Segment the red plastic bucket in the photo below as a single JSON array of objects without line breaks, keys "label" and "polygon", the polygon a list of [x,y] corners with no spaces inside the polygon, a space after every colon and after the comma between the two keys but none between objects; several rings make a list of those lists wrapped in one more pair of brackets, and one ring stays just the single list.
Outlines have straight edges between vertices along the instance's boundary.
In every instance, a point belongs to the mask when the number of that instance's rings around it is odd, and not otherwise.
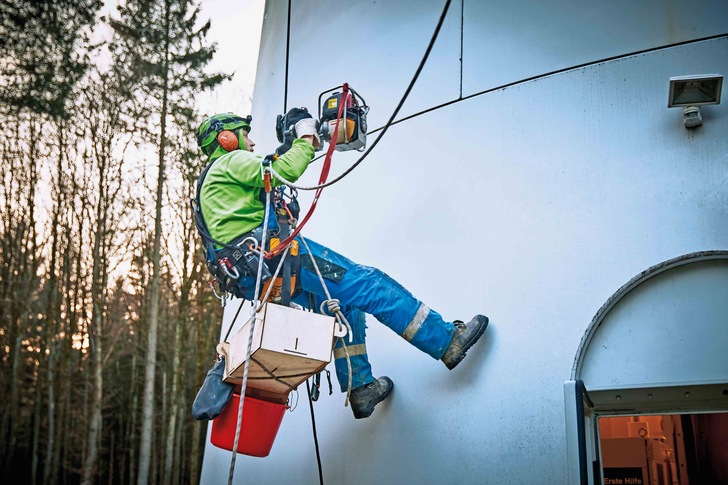
[{"label": "red plastic bucket", "polygon": [[[245,396],[242,422],[237,451],[243,454],[258,457],[268,457],[284,415],[287,405],[265,401]],[[233,451],[240,395],[235,392],[232,397],[219,416],[212,421],[211,443],[217,447]]]}]

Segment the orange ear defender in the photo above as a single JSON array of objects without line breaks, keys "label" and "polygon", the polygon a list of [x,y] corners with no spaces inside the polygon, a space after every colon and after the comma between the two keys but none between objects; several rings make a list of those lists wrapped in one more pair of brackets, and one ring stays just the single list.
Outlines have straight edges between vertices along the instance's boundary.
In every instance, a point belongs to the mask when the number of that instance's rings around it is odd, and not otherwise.
[{"label": "orange ear defender", "polygon": [[229,152],[239,149],[239,141],[237,137],[234,132],[228,130],[224,130],[218,134],[217,140],[221,147],[225,150]]}]

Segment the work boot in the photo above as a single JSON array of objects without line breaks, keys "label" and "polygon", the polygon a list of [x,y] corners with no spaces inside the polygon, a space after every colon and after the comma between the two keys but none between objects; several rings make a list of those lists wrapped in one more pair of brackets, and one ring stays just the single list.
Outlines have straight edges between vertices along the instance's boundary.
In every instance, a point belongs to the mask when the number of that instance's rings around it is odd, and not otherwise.
[{"label": "work boot", "polygon": [[484,332],[487,326],[489,321],[487,317],[482,315],[476,315],[466,324],[461,321],[454,321],[455,328],[452,339],[441,360],[443,361],[447,368],[451,370],[457,366],[463,359],[466,355],[466,353],[477,341]]},{"label": "work boot", "polygon": [[351,391],[350,398],[350,402],[353,413],[356,419],[368,418],[373,412],[376,405],[377,404],[387,398],[393,389],[393,381],[389,378],[384,376],[377,379],[373,382],[356,388]]}]

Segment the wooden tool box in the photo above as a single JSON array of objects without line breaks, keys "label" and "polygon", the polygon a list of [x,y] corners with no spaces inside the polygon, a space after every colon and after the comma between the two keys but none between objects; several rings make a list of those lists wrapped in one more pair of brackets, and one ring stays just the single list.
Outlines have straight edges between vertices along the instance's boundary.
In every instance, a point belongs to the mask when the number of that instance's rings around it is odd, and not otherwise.
[{"label": "wooden tool box", "polygon": [[[282,395],[286,395],[309,377],[324,368],[330,361],[334,342],[336,323],[333,317],[270,303],[266,303],[262,309],[256,314],[252,345],[247,387]],[[218,347],[226,356],[226,367],[223,381],[238,384],[242,381],[252,318],[230,339],[229,344],[222,344]]]}]

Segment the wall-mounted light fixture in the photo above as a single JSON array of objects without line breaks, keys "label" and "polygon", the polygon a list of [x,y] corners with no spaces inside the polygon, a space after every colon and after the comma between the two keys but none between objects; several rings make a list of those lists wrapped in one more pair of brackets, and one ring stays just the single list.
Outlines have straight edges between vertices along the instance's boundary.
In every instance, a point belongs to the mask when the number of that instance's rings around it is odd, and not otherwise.
[{"label": "wall-mounted light fixture", "polygon": [[683,121],[686,128],[691,128],[702,125],[702,116],[699,105],[719,104],[721,96],[723,76],[718,74],[710,74],[708,75],[695,75],[670,77],[670,86],[668,108],[677,107],[683,107]]}]

